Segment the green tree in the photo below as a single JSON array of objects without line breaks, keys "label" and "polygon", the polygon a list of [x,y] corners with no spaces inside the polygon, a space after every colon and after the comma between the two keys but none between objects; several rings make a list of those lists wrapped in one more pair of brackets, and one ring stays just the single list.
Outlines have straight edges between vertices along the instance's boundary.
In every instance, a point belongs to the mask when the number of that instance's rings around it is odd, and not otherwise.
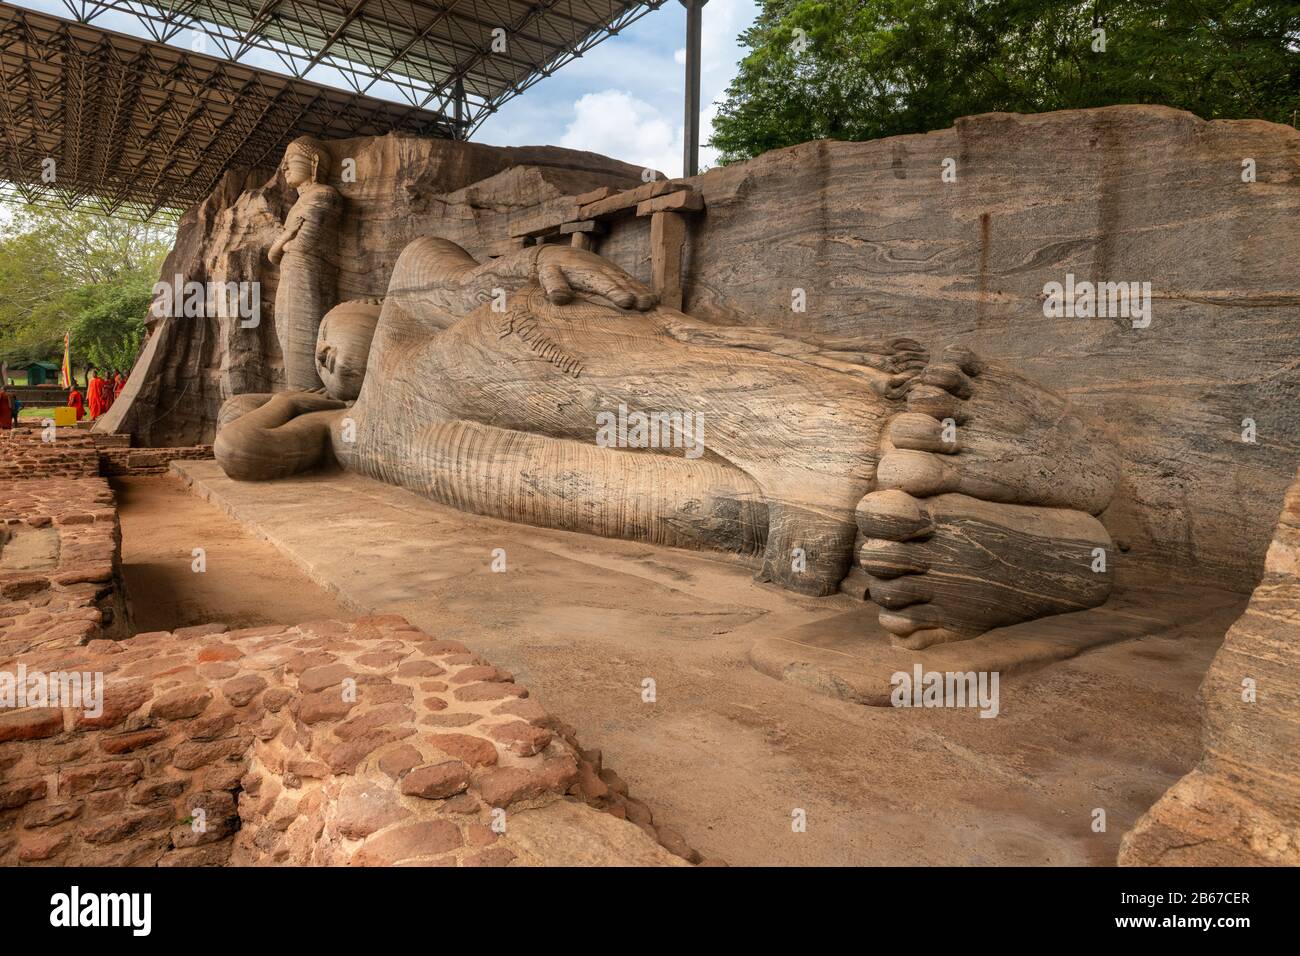
[{"label": "green tree", "polygon": [[175,231],[170,225],[146,224],[102,217],[91,213],[34,207],[0,207],[0,359],[12,365],[35,360],[62,361],[64,332],[71,331],[74,368],[92,364],[128,370],[142,341],[148,305],[162,262],[173,241]]},{"label": "green tree", "polygon": [[1162,104],[1191,111],[1204,118],[1257,118],[1290,124],[1300,104],[1300,3],[1265,0],[1118,0],[1081,3],[1058,0],[762,0],[760,14],[738,40],[748,50],[715,120],[712,141],[723,163],[752,157],[767,150],[819,138],[859,140],[946,128],[958,117],[992,111],[1032,112],[1133,103]]},{"label": "green tree", "polygon": [[152,297],[151,286],[108,285],[101,295],[101,300],[81,311],[72,330],[72,338],[78,355],[84,355],[90,364],[101,369],[129,372],[142,343],[145,331],[144,319]]}]

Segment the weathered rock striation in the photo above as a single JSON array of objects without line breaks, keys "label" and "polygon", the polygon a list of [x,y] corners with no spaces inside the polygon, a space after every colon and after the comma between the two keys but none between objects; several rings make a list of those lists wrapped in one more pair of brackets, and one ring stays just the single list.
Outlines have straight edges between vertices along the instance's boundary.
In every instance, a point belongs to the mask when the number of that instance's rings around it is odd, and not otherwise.
[{"label": "weathered rock striation", "polygon": [[[1257,580],[1275,510],[1297,461],[1296,279],[1300,206],[1300,132],[1258,121],[1207,121],[1163,107],[1123,106],[1033,115],[990,114],[961,119],[952,129],[863,143],[815,142],[770,153],[693,179],[705,207],[688,225],[680,268],[686,313],[724,325],[773,326],[835,346],[911,337],[937,351],[959,344],[1047,384],[1111,424],[1121,447],[1122,486],[1102,522],[1124,548],[1128,568],[1248,590]],[[515,149],[391,137],[328,143],[334,158],[356,158],[357,182],[331,181],[341,193],[339,300],[382,295],[400,250],[419,234],[451,239],[479,257],[511,244],[511,234],[595,186],[638,186],[638,170],[588,154],[546,149]],[[208,201],[187,215],[164,275],[262,281],[263,323],[249,330],[230,320],[161,319],[126,391],[101,428],[131,430],[140,444],[190,444],[211,441],[218,407],[230,395],[277,390],[284,379],[270,310],[278,274],[266,259],[291,197],[272,169],[229,176]],[[1124,316],[1047,318],[1043,313],[1045,288],[1072,275],[1080,282],[1151,282],[1150,325],[1138,329]],[[652,279],[651,219],[628,216],[584,237],[585,244],[644,281]],[[943,182],[944,159],[955,161],[956,181]],[[1243,181],[1245,160],[1254,161],[1254,181]],[[1250,418],[1258,440],[1242,440]]]},{"label": "weathered rock striation", "polygon": [[1300,865],[1300,669],[1300,478],[1298,474],[1288,493],[1267,557],[1264,575],[1242,617],[1231,627],[1202,685],[1204,752],[1199,765],[1172,787],[1122,840],[1119,862],[1125,865]]}]

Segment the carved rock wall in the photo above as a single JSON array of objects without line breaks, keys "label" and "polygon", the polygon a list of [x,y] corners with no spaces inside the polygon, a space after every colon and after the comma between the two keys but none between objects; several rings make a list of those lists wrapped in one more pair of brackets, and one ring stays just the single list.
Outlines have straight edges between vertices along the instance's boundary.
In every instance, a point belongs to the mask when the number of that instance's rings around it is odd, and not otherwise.
[{"label": "carved rock wall", "polygon": [[[274,306],[278,272],[266,257],[294,197],[274,168],[229,172],[211,196],[182,217],[175,246],[161,270],[163,282],[179,274],[188,282],[259,282],[260,321],[245,329],[239,318],[168,317],[150,320],[151,334],[118,402],[96,425],[96,432],[130,432],[137,446],[183,446],[211,443],[220,403],[236,393],[274,391],[284,386],[283,363],[275,333]],[[330,183],[341,192],[339,300],[384,294],[396,256],[409,241],[420,235],[446,236],[480,255],[490,242],[508,236],[510,223],[533,215],[564,197],[604,185],[621,189],[640,184],[640,168],[590,153],[550,147],[507,148],[394,135],[333,141],[328,144],[335,161]],[[355,160],[355,181],[343,179],[343,160]]]},{"label": "carved rock wall", "polygon": [[[1257,121],[1207,121],[1165,107],[1127,106],[1033,115],[991,114],[961,119],[952,129],[863,143],[811,142],[696,177],[707,208],[690,220],[683,266],[686,310],[721,323],[774,326],[857,343],[895,336],[915,337],[936,353],[947,344],[961,344],[1057,388],[1110,423],[1124,459],[1123,484],[1103,522],[1127,553],[1123,573],[1171,575],[1248,592],[1258,578],[1278,502],[1300,457],[1296,265],[1300,250],[1300,131]],[[334,182],[344,194],[340,298],[382,294],[396,254],[416,234],[445,236],[481,255],[509,236],[510,228],[594,187],[640,185],[639,170],[595,155],[548,148],[509,149],[390,136],[330,144],[338,159],[356,154],[357,183]],[[276,389],[283,377],[270,314],[276,273],[264,258],[289,198],[273,172],[231,177],[186,219],[165,275],[181,270],[191,278],[260,278],[263,312],[260,328],[241,331],[236,321],[162,320],[120,400],[99,428],[134,432],[137,446],[210,442],[218,404],[231,394]],[[1152,324],[1136,330],[1128,318],[1044,318],[1044,286],[1069,274],[1080,281],[1151,282]],[[595,248],[643,280],[650,280],[648,219],[619,220]],[[1242,441],[1244,419],[1253,420],[1258,440]],[[956,181],[943,182],[944,159],[955,161]],[[791,309],[795,289],[805,292],[806,312]],[[1242,181],[1244,160],[1254,160],[1255,182]]]},{"label": "carved rock wall", "polygon": [[[960,119],[952,129],[863,143],[812,142],[698,176],[707,209],[690,234],[684,268],[685,308],[699,316],[732,323],[770,325],[862,340],[898,335],[915,338],[936,353],[948,344],[964,345],[1057,389],[1110,423],[1124,459],[1122,486],[1102,521],[1125,548],[1125,567],[1150,575],[1178,574],[1247,592],[1257,581],[1278,505],[1300,459],[1300,329],[1295,322],[1300,297],[1300,131],[1260,121],[1202,121],[1191,114],[1162,107],[1125,106],[1032,115],[991,114]],[[1150,281],[1153,299],[1151,326],[1137,330],[1125,318],[1044,318],[1044,283],[1064,280],[1069,272],[1080,281]],[[638,220],[625,235],[616,231],[600,251],[636,267],[645,224]],[[807,312],[791,311],[792,289],[806,290]],[[1243,419],[1256,423],[1257,443],[1242,442]],[[956,160],[956,182],[942,182],[943,162]],[[1242,182],[1245,159],[1254,160],[1256,182]]]}]

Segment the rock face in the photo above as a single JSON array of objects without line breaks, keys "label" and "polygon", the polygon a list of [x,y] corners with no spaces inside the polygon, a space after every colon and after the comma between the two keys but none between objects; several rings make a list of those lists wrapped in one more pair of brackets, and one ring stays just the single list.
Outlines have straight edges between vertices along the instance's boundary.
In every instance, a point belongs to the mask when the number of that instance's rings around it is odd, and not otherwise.
[{"label": "rock face", "polygon": [[1205,750],[1200,764],[1166,793],[1123,839],[1119,861],[1123,865],[1300,865],[1300,688],[1296,676],[1300,671],[1300,473],[1290,488],[1267,556],[1264,575],[1242,617],[1231,627],[1202,685]]},{"label": "rock face", "polygon": [[[1187,113],[1158,107],[1126,106],[1025,116],[992,114],[962,119],[950,130],[862,143],[815,142],[774,152],[693,179],[706,208],[689,223],[681,265],[684,312],[722,325],[775,327],[834,346],[857,347],[903,335],[924,342],[933,353],[958,344],[1054,388],[1109,423],[1121,454],[1121,485],[1101,521],[1126,553],[1120,574],[1157,574],[1248,591],[1257,579],[1277,504],[1297,462],[1296,282],[1300,204],[1300,132],[1255,120],[1205,122]],[[602,184],[621,189],[640,184],[639,171],[589,154],[543,149],[510,150],[393,136],[328,144],[337,161],[356,154],[356,183],[334,182],[341,193],[339,301],[383,294],[399,251],[417,234],[450,238],[481,259],[528,220]],[[289,192],[270,170],[228,178],[209,200],[186,217],[166,273],[195,279],[259,278],[264,321],[253,330],[228,320],[160,320],[124,395],[99,428],[133,431],[138,445],[210,442],[218,408],[231,395],[280,389],[284,374],[269,309],[278,275],[265,258],[288,208]],[[1139,283],[1136,304],[1150,322],[1136,329],[1131,315],[1045,317],[1049,284],[1075,282]],[[629,217],[590,237],[592,249],[647,282],[653,273],[650,219]]]},{"label": "rock face", "polygon": [[[685,273],[685,312],[717,321],[766,324],[856,340],[901,334],[938,348],[959,344],[1050,386],[1112,425],[1123,460],[1122,484],[1102,522],[1128,552],[1123,564],[1137,573],[1182,576],[1247,592],[1257,581],[1278,505],[1298,461],[1300,390],[1297,269],[1300,247],[1300,131],[1258,121],[1205,122],[1188,113],[1159,107],[1127,106],[1032,115],[989,114],[959,120],[953,129],[864,143],[812,142],[699,176],[706,205],[704,225],[689,237]],[[1071,274],[1079,281],[1150,281],[1153,308],[1149,328],[1135,329],[1128,318],[1044,317],[1044,286]],[[626,266],[645,239],[616,232],[599,250]],[[805,289],[807,312],[792,312],[792,289]],[[1242,441],[1244,419],[1254,420],[1257,442]],[[955,160],[956,182],[941,180],[945,159]],[[1255,182],[1242,181],[1246,159],[1253,160]]]},{"label": "rock face", "polygon": [[[274,313],[280,271],[267,259],[296,196],[277,169],[232,170],[208,199],[182,217],[175,247],[162,268],[161,280],[208,283],[257,282],[261,321],[245,329],[240,317],[150,317],[151,335],[121,397],[96,426],[98,431],[133,433],[136,445],[189,445],[212,442],[219,405],[232,395],[277,390],[285,386],[284,364],[276,334]],[[382,137],[332,141],[328,144],[334,163],[331,183],[341,194],[338,246],[338,302],[382,295],[399,251],[418,235],[443,235],[479,252],[508,233],[510,223],[532,215],[563,197],[604,185],[623,188],[641,183],[639,168],[589,153],[550,147],[504,148],[395,134]]]},{"label": "rock face", "polygon": [[[1099,428],[1083,423],[1060,397],[961,350],[928,365],[910,339],[872,350],[818,351],[792,336],[702,324],[656,301],[651,291],[607,259],[570,245],[527,246],[482,263],[448,239],[420,238],[402,251],[380,313],[331,311],[311,346],[298,345],[298,363],[316,363],[326,396],[298,390],[237,396],[223,406],[213,454],[227,475],[237,480],[271,480],[332,463],[475,513],[590,534],[721,550],[752,558],[762,542],[761,579],[818,597],[836,592],[859,554],[885,629],[912,648],[969,638],[993,627],[1103,604],[1111,590],[1110,537],[1093,515],[1105,509],[1115,486],[1118,459]],[[365,374],[357,400],[346,406],[346,383]],[[943,438],[944,422],[963,423],[960,441]]]}]

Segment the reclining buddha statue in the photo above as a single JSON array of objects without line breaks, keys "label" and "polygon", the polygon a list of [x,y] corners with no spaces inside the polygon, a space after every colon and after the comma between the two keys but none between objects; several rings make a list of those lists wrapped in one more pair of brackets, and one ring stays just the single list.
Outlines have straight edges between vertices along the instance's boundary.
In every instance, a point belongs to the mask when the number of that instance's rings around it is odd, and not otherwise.
[{"label": "reclining buddha statue", "polygon": [[[811,596],[853,589],[881,606],[879,621],[897,643],[914,648],[973,637],[996,626],[1101,605],[1112,587],[1111,540],[1097,517],[1110,501],[1119,471],[1117,452],[1100,429],[1053,392],[954,347],[934,362],[919,344],[903,338],[871,345],[809,340],[773,330],[716,326],[662,306],[643,284],[600,256],[571,246],[535,245],[481,264],[449,240],[421,237],[403,249],[381,301],[344,302],[322,318],[312,359],[325,390],[235,396],[221,410],[214,454],[227,475],[238,480],[266,480],[333,465],[406,488],[451,507],[511,521],[676,547],[724,551],[753,560],[760,578]],[[692,440],[608,441],[614,414],[693,427]]]}]

